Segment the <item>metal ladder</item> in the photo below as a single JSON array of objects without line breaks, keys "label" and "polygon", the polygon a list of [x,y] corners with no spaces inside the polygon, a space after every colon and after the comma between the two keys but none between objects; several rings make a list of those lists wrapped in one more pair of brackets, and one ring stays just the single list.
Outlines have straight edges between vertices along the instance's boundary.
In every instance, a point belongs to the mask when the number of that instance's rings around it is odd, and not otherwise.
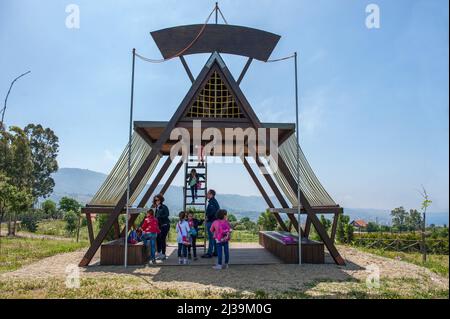
[{"label": "metal ladder", "polygon": [[[207,238],[205,230],[207,199],[206,195],[207,193],[207,161],[205,157],[203,166],[198,160],[197,156],[189,156],[187,161],[185,164],[185,168],[183,192],[183,209],[186,213],[193,209],[203,209],[204,216],[202,225],[199,226],[196,247],[203,247],[206,253],[206,242]],[[192,202],[192,196],[190,187],[188,183],[189,176],[192,169],[195,169],[198,177],[201,183],[201,187],[197,189],[197,198],[195,202]],[[203,239],[203,243],[199,245],[199,240]]]}]

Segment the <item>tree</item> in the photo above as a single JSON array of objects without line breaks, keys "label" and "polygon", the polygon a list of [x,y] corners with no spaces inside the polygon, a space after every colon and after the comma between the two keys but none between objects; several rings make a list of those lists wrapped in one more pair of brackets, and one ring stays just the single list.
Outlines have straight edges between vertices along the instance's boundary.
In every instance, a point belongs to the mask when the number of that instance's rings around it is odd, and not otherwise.
[{"label": "tree", "polygon": [[354,236],[354,228],[352,224],[346,223],[344,228],[345,236],[345,242],[349,244],[351,244],[353,240]]},{"label": "tree", "polygon": [[70,211],[75,212],[78,216],[81,207],[83,206],[76,200],[72,198],[68,197],[62,197],[59,202],[59,209],[66,213]]},{"label": "tree", "polygon": [[72,198],[66,197],[61,198],[61,199],[59,203],[59,208],[66,214],[70,212],[72,212],[76,214],[78,219],[77,234],[76,240],[78,243],[79,239],[79,236],[81,224],[81,217],[80,210],[82,206],[79,202]]},{"label": "tree", "polygon": [[401,231],[406,230],[406,225],[407,215],[408,215],[404,208],[401,206],[391,211],[392,222],[392,226],[398,230]]},{"label": "tree", "polygon": [[276,229],[277,225],[277,221],[274,215],[274,214],[267,210],[266,211],[260,214],[257,224],[259,225],[262,230],[272,231]]},{"label": "tree", "polygon": [[228,213],[227,216],[227,218],[230,223],[238,221],[237,220],[237,219],[235,215],[231,213]]},{"label": "tree", "polygon": [[58,218],[58,211],[56,203],[51,200],[47,200],[43,202],[41,207],[44,214],[45,218],[49,218],[56,219]]},{"label": "tree", "polygon": [[339,216],[337,228],[337,238],[339,242],[344,243],[346,242],[346,225],[349,224],[350,219],[349,216],[341,214]]},{"label": "tree", "polygon": [[320,220],[326,231],[328,232],[329,228],[330,230],[331,224],[331,220],[327,219],[324,215],[321,215],[320,218]]},{"label": "tree", "polygon": [[57,156],[59,147],[58,142],[58,138],[51,129],[42,127],[42,125],[29,124],[25,127],[24,131],[28,138],[32,155],[33,169],[32,175],[33,175],[32,193],[35,198],[42,197],[46,197],[53,192],[53,188],[55,184],[51,174],[57,171],[58,165],[56,158]]},{"label": "tree", "polygon": [[16,199],[10,201],[8,227],[8,235],[15,236],[17,216],[21,209],[27,210],[31,204],[29,198],[31,192],[33,164],[31,158],[31,151],[28,139],[24,131],[17,127],[11,127],[9,132],[2,131],[0,137],[0,145],[2,149],[0,151],[3,156],[0,156],[0,170],[8,179],[7,183],[15,187],[13,193]]},{"label": "tree", "polygon": [[368,222],[367,227],[367,232],[376,232],[380,230],[380,226],[377,223],[373,222]]},{"label": "tree", "polygon": [[406,219],[406,225],[408,229],[412,231],[417,230],[418,230],[421,228],[422,220],[420,212],[419,212],[415,209],[410,209],[409,213]]},{"label": "tree", "polygon": [[423,215],[422,224],[422,236],[421,234],[422,242],[422,257],[423,263],[425,263],[427,258],[426,244],[425,239],[426,219],[426,212],[428,208],[431,204],[432,202],[429,198],[429,196],[424,186],[422,186],[422,190],[421,195],[423,199],[421,207]]}]

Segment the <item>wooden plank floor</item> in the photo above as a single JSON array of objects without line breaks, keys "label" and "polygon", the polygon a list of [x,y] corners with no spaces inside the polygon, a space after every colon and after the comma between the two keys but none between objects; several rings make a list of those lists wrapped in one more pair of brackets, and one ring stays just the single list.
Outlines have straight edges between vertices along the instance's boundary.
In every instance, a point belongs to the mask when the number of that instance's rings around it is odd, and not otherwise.
[{"label": "wooden plank floor", "polygon": [[[263,247],[256,243],[231,243],[230,248],[230,265],[256,265],[279,264],[283,263],[281,260],[272,254]],[[157,261],[157,266],[180,266],[178,263],[177,248],[173,243],[167,247],[166,253],[169,258],[164,261]],[[197,252],[198,260],[189,260],[189,266],[214,265],[217,261],[217,257],[211,258],[199,258],[203,255],[204,247],[198,247]]]}]

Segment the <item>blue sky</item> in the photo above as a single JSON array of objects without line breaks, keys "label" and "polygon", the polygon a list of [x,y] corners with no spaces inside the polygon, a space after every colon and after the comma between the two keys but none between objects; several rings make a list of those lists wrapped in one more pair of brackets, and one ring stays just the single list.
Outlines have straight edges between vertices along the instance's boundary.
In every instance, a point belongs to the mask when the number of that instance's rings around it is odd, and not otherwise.
[{"label": "blue sky", "polygon": [[[336,201],[345,207],[390,209],[402,205],[408,208],[419,207],[421,199],[417,191],[423,183],[431,195],[434,211],[449,210],[449,186],[448,1],[428,0],[365,1],[361,0],[251,1],[222,0],[220,6],[230,24],[250,26],[277,33],[282,37],[272,57],[284,56],[299,51],[300,89],[300,131],[303,150],[322,183]],[[17,82],[9,99],[6,124],[23,126],[30,122],[41,123],[52,128],[60,138],[60,167],[78,167],[108,173],[127,142],[130,83],[131,50],[134,46],[142,55],[159,58],[159,53],[149,34],[153,30],[183,24],[202,23],[214,5],[214,1],[135,1],[79,0],[65,1],[1,0],[0,5],[0,95],[5,96],[11,80],[19,74],[31,69],[31,74]],[[150,64],[138,61],[136,71],[135,120],[168,120],[189,88],[190,83],[179,61],[173,60],[160,64]],[[273,64],[253,63],[241,87],[261,120],[269,122],[295,122],[292,61]],[[257,190],[239,164],[211,166],[209,185],[224,193],[258,194]],[[365,7],[370,3],[378,4],[381,11],[381,28],[368,30],[365,25]],[[67,29],[65,8],[70,2],[80,6],[80,29]],[[235,77],[245,63],[245,58],[222,55]],[[208,55],[187,56],[188,62],[196,75],[208,57]]]}]

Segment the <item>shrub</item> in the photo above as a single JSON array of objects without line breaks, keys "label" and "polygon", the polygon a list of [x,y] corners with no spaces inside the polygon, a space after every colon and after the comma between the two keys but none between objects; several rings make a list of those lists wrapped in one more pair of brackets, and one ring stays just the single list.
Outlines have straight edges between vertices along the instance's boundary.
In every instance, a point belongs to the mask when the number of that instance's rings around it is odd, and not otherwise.
[{"label": "shrub", "polygon": [[28,231],[33,233],[37,231],[39,217],[33,212],[27,212],[21,216],[21,227],[24,228]]},{"label": "shrub", "polygon": [[47,200],[43,202],[41,206],[41,209],[43,213],[43,217],[46,218],[58,219],[58,217],[61,218],[61,214],[58,211],[56,203],[51,200]]},{"label": "shrub", "polygon": [[66,225],[65,227],[66,231],[70,234],[72,234],[77,230],[78,224],[78,216],[75,212],[71,211],[68,211],[64,216],[64,220],[66,221]]},{"label": "shrub", "polygon": [[277,225],[277,221],[273,213],[272,213],[268,211],[261,213],[261,215],[259,216],[257,224],[262,228],[262,230],[272,231],[276,229]]},{"label": "shrub", "polygon": [[[108,214],[98,214],[96,218],[96,221],[98,225],[98,229],[102,229],[107,220],[109,216]],[[105,241],[110,241],[114,239],[114,231],[113,227],[112,227],[107,234],[105,238]]]}]

